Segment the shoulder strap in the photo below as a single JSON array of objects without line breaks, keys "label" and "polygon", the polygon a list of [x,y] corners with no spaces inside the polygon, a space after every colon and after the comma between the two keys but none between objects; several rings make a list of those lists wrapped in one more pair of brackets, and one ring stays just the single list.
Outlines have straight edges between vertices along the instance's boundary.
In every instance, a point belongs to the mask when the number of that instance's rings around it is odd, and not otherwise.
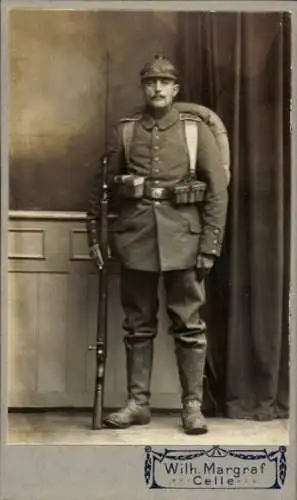
[{"label": "shoulder strap", "polygon": [[127,165],[129,162],[129,158],[130,148],[133,136],[135,122],[133,121],[128,121],[130,122],[125,122],[122,127],[122,140],[124,151],[126,163]]},{"label": "shoulder strap", "polygon": [[198,144],[198,130],[197,121],[185,119],[184,123],[185,127],[185,133],[189,158],[189,164],[190,174],[194,176],[196,169],[197,152]]},{"label": "shoulder strap", "polygon": [[130,149],[133,137],[135,123],[140,119],[140,115],[137,115],[130,118],[126,118],[119,120],[122,125],[121,129],[122,131],[122,141],[124,152],[126,164],[128,164],[130,156],[129,157]]},{"label": "shoulder strap", "polygon": [[200,117],[191,113],[180,112],[179,115],[180,120],[184,122],[186,140],[189,158],[189,168],[191,176],[195,175],[196,170],[196,166],[198,145],[198,122],[202,121]]}]

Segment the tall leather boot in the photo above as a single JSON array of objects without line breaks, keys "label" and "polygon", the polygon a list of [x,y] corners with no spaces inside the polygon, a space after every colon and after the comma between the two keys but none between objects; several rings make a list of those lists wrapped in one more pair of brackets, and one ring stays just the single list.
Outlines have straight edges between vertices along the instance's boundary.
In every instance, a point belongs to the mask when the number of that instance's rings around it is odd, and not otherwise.
[{"label": "tall leather boot", "polygon": [[133,341],[125,339],[126,355],[127,384],[128,398],[126,405],[119,410],[110,414],[104,419],[104,423],[107,427],[118,428],[126,428],[132,425],[143,425],[149,423],[151,418],[151,414],[149,405],[151,377],[153,357],[153,339]]},{"label": "tall leather boot", "polygon": [[203,395],[203,380],[206,352],[206,344],[196,346],[183,344],[175,341],[175,349],[180,381],[182,388],[182,402],[183,406],[181,418],[185,433],[190,434],[205,434],[208,430],[206,420],[201,412],[201,408]]}]

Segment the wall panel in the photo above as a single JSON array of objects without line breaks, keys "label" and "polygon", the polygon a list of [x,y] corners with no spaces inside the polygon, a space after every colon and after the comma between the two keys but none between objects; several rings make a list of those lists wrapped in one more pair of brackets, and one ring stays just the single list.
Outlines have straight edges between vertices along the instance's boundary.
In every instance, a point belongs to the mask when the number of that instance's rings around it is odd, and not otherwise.
[{"label": "wall panel", "polygon": [[[98,278],[96,270],[88,255],[84,213],[50,212],[17,212],[10,212],[9,245],[9,362],[9,407],[82,407],[91,406],[93,400],[95,373],[95,352],[88,349],[94,344],[96,336],[98,292]],[[126,392],[125,362],[122,325],[123,316],[119,294],[119,271],[117,263],[109,262],[108,312],[108,353],[105,388],[105,405],[118,406],[125,402]],[[172,340],[167,333],[167,319],[164,309],[164,293],[161,285],[160,296],[159,333],[155,343],[155,356],[152,385],[153,396],[152,401],[153,406],[162,408],[179,406],[179,388],[173,350]],[[39,259],[42,250],[43,259]]]}]

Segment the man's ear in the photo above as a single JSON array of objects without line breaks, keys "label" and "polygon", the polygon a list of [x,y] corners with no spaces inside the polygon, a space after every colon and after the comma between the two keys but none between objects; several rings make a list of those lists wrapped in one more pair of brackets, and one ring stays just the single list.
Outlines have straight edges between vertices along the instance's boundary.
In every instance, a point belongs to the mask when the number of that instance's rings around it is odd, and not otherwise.
[{"label": "man's ear", "polygon": [[173,94],[175,98],[178,94],[180,89],[180,85],[176,83],[175,82],[174,87]]}]

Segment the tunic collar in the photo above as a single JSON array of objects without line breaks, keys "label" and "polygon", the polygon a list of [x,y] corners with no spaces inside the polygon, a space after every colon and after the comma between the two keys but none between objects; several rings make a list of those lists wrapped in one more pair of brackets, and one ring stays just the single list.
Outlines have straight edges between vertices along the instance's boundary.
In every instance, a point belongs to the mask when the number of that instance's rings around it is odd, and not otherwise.
[{"label": "tunic collar", "polygon": [[170,127],[175,124],[179,117],[179,113],[176,107],[173,105],[169,111],[160,119],[156,119],[151,115],[147,109],[144,109],[140,122],[147,130],[151,130],[155,125],[162,130],[168,129]]}]

